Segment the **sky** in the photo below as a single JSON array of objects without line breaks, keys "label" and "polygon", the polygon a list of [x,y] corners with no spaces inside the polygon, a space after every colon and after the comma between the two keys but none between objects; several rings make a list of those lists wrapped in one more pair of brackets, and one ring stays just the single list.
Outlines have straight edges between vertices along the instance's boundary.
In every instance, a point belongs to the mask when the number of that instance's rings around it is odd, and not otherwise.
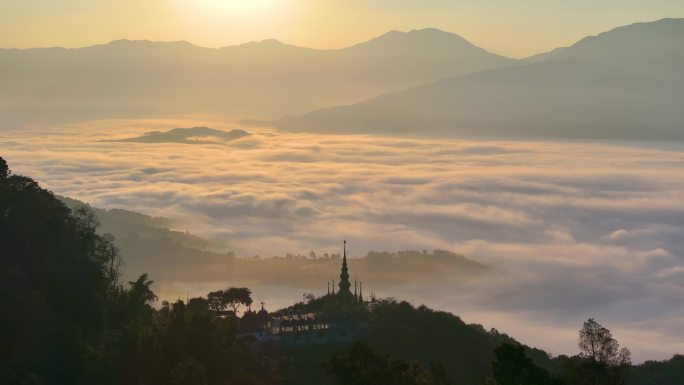
[{"label": "sky", "polygon": [[124,38],[166,41],[185,40],[201,46],[217,47],[273,38],[292,44],[321,49],[345,47],[374,37],[391,30],[407,30],[432,27],[459,34],[475,44],[496,53],[512,57],[524,57],[574,43],[583,37],[635,22],[656,20],[667,17],[684,17],[684,2],[677,0],[566,0],[350,0],[66,0],[0,0],[0,48],[26,48],[52,46],[77,47],[103,43]]},{"label": "sky", "polygon": [[[369,277],[361,277],[383,296],[392,296],[457,314],[468,322],[481,323],[556,354],[576,354],[576,334],[583,321],[592,316],[613,331],[620,342],[631,349],[636,361],[668,358],[684,349],[684,215],[684,150],[681,143],[642,144],[638,143],[500,141],[303,134],[246,128],[252,135],[234,142],[196,144],[108,142],[103,140],[129,138],[149,131],[203,125],[226,130],[235,127],[231,124],[194,118],[186,121],[152,119],[99,121],[2,133],[3,155],[14,172],[31,176],[53,192],[106,208],[123,208],[176,220],[181,230],[224,241],[238,256],[339,253],[341,239],[347,239],[351,257],[363,256],[370,250],[382,251],[446,249],[496,269],[483,279],[417,280],[413,272],[390,288]],[[186,268],[171,281],[163,277],[168,266],[151,271],[161,298],[174,299],[187,294],[199,295],[235,282],[221,281],[225,267],[204,262],[191,272]],[[303,287],[298,279],[278,280],[283,290],[249,285],[266,303],[286,305],[298,299],[303,289],[320,295],[329,276],[322,276],[316,287]]]}]

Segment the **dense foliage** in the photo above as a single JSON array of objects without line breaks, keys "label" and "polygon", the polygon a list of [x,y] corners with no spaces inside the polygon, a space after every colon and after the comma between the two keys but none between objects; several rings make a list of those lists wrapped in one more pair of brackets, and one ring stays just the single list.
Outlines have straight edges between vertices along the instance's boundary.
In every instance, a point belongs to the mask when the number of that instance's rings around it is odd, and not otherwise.
[{"label": "dense foliage", "polygon": [[333,377],[337,385],[444,385],[448,384],[442,367],[433,365],[428,369],[416,361],[408,362],[398,359],[393,361],[387,356],[378,355],[368,344],[361,342],[357,342],[334,353],[323,365],[324,370]]},{"label": "dense foliage", "polygon": [[108,308],[117,292],[114,287],[118,276],[110,271],[110,267],[116,265],[114,248],[109,239],[96,234],[94,217],[85,211],[71,212],[49,192],[40,188],[31,178],[11,174],[5,162],[0,157],[0,305],[3,315],[0,319],[0,376],[8,383],[40,383],[47,379],[52,383],[74,384],[92,382],[98,363],[96,349],[98,341],[107,325]]},{"label": "dense foliage", "polygon": [[564,383],[560,379],[554,377],[547,371],[539,367],[526,355],[523,347],[505,343],[495,349],[496,360],[492,364],[492,376],[490,382],[500,385],[517,385],[521,384],[532,385],[561,385]]},{"label": "dense foliage", "polygon": [[684,384],[684,355],[676,355],[669,360],[665,361],[648,361],[632,368],[628,382],[629,385],[679,385]]},{"label": "dense foliage", "polygon": [[[363,322],[363,332],[360,339],[379,355],[390,354],[394,359],[409,363],[418,363],[426,369],[441,364],[446,378],[453,384],[482,384],[491,374],[491,364],[496,358],[494,352],[495,348],[503,343],[520,344],[512,338],[495,330],[485,330],[481,325],[469,325],[456,316],[447,312],[435,311],[424,306],[415,307],[407,302],[390,299],[377,299],[371,303],[369,311],[364,314],[358,314],[356,318]],[[324,374],[321,365],[332,355],[345,346],[301,346],[288,350],[296,365],[288,383],[293,385],[310,383],[323,384],[333,383]],[[313,311],[330,311],[323,297],[304,304],[296,304],[292,308],[302,312]],[[540,350],[524,347],[526,354],[538,365],[546,367],[552,366],[552,361],[546,353]]]}]

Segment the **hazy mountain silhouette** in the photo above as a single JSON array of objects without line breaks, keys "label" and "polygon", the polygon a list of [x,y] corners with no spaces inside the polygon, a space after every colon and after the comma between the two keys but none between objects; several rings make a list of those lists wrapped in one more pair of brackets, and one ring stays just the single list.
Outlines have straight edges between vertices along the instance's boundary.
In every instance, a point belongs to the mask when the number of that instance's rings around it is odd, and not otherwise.
[{"label": "hazy mountain silhouette", "polygon": [[636,75],[663,78],[679,75],[681,77],[684,67],[684,19],[664,19],[649,23],[638,23],[618,28],[598,35],[585,38],[568,49],[558,53],[557,60],[572,59],[589,59],[606,65],[613,66],[632,71]]},{"label": "hazy mountain silhouette", "polygon": [[[154,217],[125,209],[103,209],[90,206],[83,202],[65,197],[58,198],[71,209],[86,206],[94,213],[100,224],[99,232],[112,234],[126,265],[126,276],[132,278],[149,271],[156,271],[156,281],[162,284],[169,284],[174,281],[208,282],[229,279],[252,285],[279,285],[284,287],[310,290],[326,288],[321,278],[338,272],[341,255],[319,255],[312,259],[310,255],[287,255],[280,257],[258,258],[240,258],[224,251],[226,246],[223,242],[201,237],[186,231],[173,230],[181,225],[164,217]],[[441,279],[467,279],[490,273],[492,267],[477,262],[459,254],[443,250],[423,251],[409,251],[392,252],[369,252],[365,257],[354,259],[354,271],[380,287],[393,287],[410,282],[414,284],[425,284]]]},{"label": "hazy mountain silhouette", "polygon": [[320,107],[352,102],[442,78],[510,64],[515,60],[492,54],[469,43],[457,35],[432,29],[403,32],[394,31],[367,42],[343,49],[319,50],[287,45],[273,39],[217,49],[203,48],[186,42],[116,41],[107,44],[75,49],[53,48],[0,50],[0,110],[4,127],[35,121],[63,121],[94,118],[175,115],[189,113],[221,113],[235,118],[254,117],[275,117],[293,113],[302,113]]},{"label": "hazy mountain silhouette", "polygon": [[141,213],[123,209],[104,209],[91,206],[81,201],[58,195],[59,200],[72,210],[85,206],[94,213],[101,226],[99,230],[103,233],[110,233],[116,238],[116,242],[132,237],[137,239],[156,240],[162,240],[162,243],[168,243],[180,248],[202,249],[223,247],[222,243],[185,232],[171,229],[179,225],[172,220],[162,217],[154,217]]},{"label": "hazy mountain silhouette", "polygon": [[154,131],[148,132],[141,136],[111,141],[124,142],[153,143],[180,143],[191,144],[214,143],[222,143],[239,139],[251,135],[247,132],[239,129],[234,129],[230,131],[223,131],[214,129],[207,127],[194,127],[190,128],[176,128],[166,131]]},{"label": "hazy mountain silhouette", "polygon": [[447,75],[456,71],[461,74],[492,68],[515,63],[514,60],[492,54],[476,46],[459,36],[436,29],[428,28],[407,32],[391,31],[379,37],[337,52],[341,55],[356,56],[358,61],[372,61],[371,65],[357,74],[357,79],[367,81],[394,82],[398,79],[402,79],[408,82],[415,82],[422,83],[452,75]]},{"label": "hazy mountain silhouette", "polygon": [[292,130],[310,130],[332,132],[395,133],[437,135],[470,135],[500,137],[592,138],[621,139],[684,139],[684,111],[680,106],[684,91],[684,19],[664,19],[656,22],[634,24],[584,39],[572,46],[522,61],[526,64],[494,69],[438,81],[356,104],[314,111],[302,117],[281,119],[277,125]]},{"label": "hazy mountain silhouette", "polygon": [[568,49],[568,47],[559,47],[550,51],[538,54],[536,54],[526,58],[520,60],[520,62],[526,64],[542,62],[552,60],[556,58],[562,54],[562,53]]}]

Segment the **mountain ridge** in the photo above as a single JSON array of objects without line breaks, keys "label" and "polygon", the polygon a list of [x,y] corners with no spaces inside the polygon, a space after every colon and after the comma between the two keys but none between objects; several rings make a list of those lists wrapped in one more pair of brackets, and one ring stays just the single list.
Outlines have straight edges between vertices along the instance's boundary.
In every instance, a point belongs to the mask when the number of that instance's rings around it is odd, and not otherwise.
[{"label": "mountain ridge", "polygon": [[272,39],[219,48],[204,48],[185,41],[157,42],[146,40],[117,40],[108,43],[80,48],[41,48],[21,50],[0,50],[0,98],[8,102],[0,106],[0,113],[7,117],[3,126],[17,127],[34,122],[68,122],[88,119],[153,115],[214,114],[234,118],[275,117],[342,103],[349,103],[445,77],[511,64],[514,60],[490,53],[467,42],[459,36],[435,29],[394,33],[388,42],[387,37],[343,49],[319,50],[291,45]]},{"label": "mountain ridge", "polygon": [[22,51],[59,48],[66,50],[75,50],[100,46],[123,43],[143,43],[166,44],[181,44],[188,45],[209,50],[219,50],[223,49],[263,43],[276,43],[287,46],[317,51],[339,51],[359,46],[368,43],[381,40],[387,36],[406,37],[415,36],[427,34],[447,36],[453,37],[473,46],[478,46],[458,34],[437,28],[429,27],[424,28],[412,29],[407,31],[395,30],[391,30],[379,35],[360,42],[351,44],[340,48],[316,48],[284,42],[276,38],[268,38],[260,40],[253,40],[235,44],[223,45],[216,47],[209,47],[193,43],[187,40],[158,40],[146,39],[122,38],[100,43],[74,47],[54,46],[44,46],[21,48],[14,48],[0,47],[0,50],[5,50]]},{"label": "mountain ridge", "polygon": [[[495,68],[437,80],[401,91],[383,95],[354,104],[315,110],[298,117],[288,117],[278,120],[274,125],[288,130],[345,133],[455,135],[506,138],[581,139],[684,140],[684,132],[679,124],[684,118],[675,101],[684,97],[680,85],[684,85],[684,43],[676,37],[684,33],[684,19],[665,19],[654,22],[621,27],[581,41],[546,57],[524,60],[518,65]],[[636,34],[641,39],[625,39]]]}]

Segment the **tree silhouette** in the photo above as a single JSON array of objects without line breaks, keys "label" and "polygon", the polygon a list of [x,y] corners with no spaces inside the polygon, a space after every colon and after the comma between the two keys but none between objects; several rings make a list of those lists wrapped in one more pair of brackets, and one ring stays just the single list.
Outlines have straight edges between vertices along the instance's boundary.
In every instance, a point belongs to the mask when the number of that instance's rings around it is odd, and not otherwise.
[{"label": "tree silhouette", "polygon": [[230,307],[236,315],[241,305],[242,306],[250,306],[253,302],[251,295],[251,290],[247,288],[239,288],[231,287],[225,290],[221,290],[212,292],[207,295],[207,299],[209,308],[215,311],[224,311]]},{"label": "tree silhouette", "polygon": [[119,279],[121,278],[123,267],[123,261],[120,255],[118,247],[114,243],[114,238],[111,234],[107,233],[97,239],[95,243],[95,255],[102,267],[102,271],[104,275],[109,283],[109,286],[107,291],[110,298],[115,295],[119,284]]},{"label": "tree silhouette", "polygon": [[580,350],[580,358],[585,360],[571,363],[571,367],[567,370],[569,383],[580,385],[622,385],[626,383],[631,363],[631,352],[626,348],[620,349],[618,342],[614,339],[611,332],[591,318],[584,322],[583,326],[579,333],[578,343]]},{"label": "tree silhouette", "polygon": [[3,179],[8,177],[10,173],[7,163],[1,156],[0,158],[0,178],[4,178]]},{"label": "tree silhouette", "polygon": [[580,348],[580,355],[603,364],[614,365],[631,364],[631,352],[626,348],[620,349],[617,340],[613,339],[611,331],[601,325],[592,318],[584,322],[583,327],[579,333],[578,344]]},{"label": "tree silhouette", "polygon": [[154,281],[148,280],[148,275],[145,273],[140,276],[136,281],[130,281],[128,282],[131,287],[130,290],[131,296],[137,300],[137,302],[147,304],[154,302],[157,298],[153,291],[150,288]]}]

